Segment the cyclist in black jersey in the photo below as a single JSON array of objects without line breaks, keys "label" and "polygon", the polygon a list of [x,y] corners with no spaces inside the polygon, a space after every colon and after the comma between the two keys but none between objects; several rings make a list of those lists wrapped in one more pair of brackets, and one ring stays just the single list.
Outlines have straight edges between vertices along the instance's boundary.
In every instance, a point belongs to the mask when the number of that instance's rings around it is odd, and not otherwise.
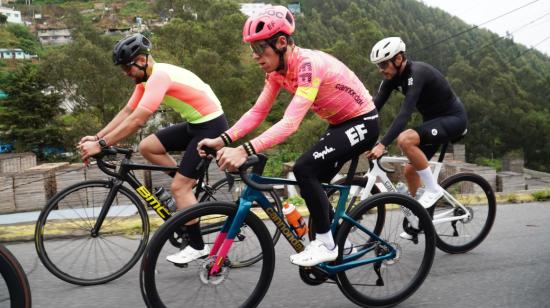
[{"label": "cyclist in black jersey", "polygon": [[[426,189],[418,201],[426,208],[431,206],[443,195],[443,189],[438,185],[429,168],[428,161],[436,152],[439,145],[459,137],[466,132],[467,122],[467,116],[464,106],[440,72],[429,64],[421,62],[408,60],[405,53],[406,47],[400,37],[389,37],[383,39],[374,45],[370,56],[371,62],[377,64],[380,72],[384,77],[374,101],[379,112],[392,92],[398,90],[404,94],[405,98],[398,113],[388,131],[380,141],[371,151],[367,152],[367,156],[373,158],[379,157],[388,145],[397,138],[397,144],[411,162],[405,168],[405,175],[411,195],[415,196],[422,180]],[[423,123],[419,126],[412,129],[404,129],[415,108],[419,111],[423,119]]]}]

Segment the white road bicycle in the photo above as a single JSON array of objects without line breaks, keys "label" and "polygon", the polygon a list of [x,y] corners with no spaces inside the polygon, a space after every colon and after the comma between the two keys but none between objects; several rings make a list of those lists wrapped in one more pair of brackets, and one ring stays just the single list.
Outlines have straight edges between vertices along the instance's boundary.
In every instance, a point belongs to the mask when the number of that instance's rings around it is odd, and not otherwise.
[{"label": "white road bicycle", "polygon": [[[479,175],[466,172],[460,172],[444,179],[440,184],[445,190],[443,197],[427,210],[432,218],[437,237],[437,247],[443,251],[454,254],[467,252],[479,245],[489,233],[494,221],[496,213],[496,202],[493,190],[489,183]],[[376,160],[370,161],[370,169],[362,176],[357,176],[342,178],[335,184],[346,185],[351,185],[347,208],[348,212],[361,201],[376,193],[389,191],[394,192],[398,190],[387,174],[395,171],[384,166],[385,163],[408,163],[408,159],[404,157],[393,157],[383,156]],[[440,152],[438,161],[430,161],[429,164],[436,179],[443,167],[443,160],[448,144],[444,144]],[[377,229],[383,227],[385,216],[383,211],[396,210],[386,206],[386,208],[378,208],[378,216]],[[413,237],[421,231],[413,229],[406,217],[403,222],[403,229]],[[336,191],[327,191],[331,199],[338,198]],[[314,236],[314,222],[310,221],[310,237]],[[357,164],[357,157],[351,162]]]}]

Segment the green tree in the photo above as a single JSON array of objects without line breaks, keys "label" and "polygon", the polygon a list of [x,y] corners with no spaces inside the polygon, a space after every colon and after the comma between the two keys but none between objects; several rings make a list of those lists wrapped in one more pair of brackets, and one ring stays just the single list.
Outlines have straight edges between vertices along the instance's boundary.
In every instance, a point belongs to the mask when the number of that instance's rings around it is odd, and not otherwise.
[{"label": "green tree", "polygon": [[62,110],[60,106],[60,96],[52,90],[48,82],[46,72],[39,71],[38,67],[27,62],[8,76],[0,86],[9,96],[0,102],[0,126],[2,140],[14,144],[16,151],[39,150],[46,146],[62,146],[63,134],[63,127],[59,120]]}]

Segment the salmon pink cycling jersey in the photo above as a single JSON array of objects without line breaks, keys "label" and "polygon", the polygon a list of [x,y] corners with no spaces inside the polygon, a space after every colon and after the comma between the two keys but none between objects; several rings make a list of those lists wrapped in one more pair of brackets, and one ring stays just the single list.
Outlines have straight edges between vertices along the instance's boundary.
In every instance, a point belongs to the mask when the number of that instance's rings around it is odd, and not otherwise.
[{"label": "salmon pink cycling jersey", "polygon": [[156,111],[162,102],[176,111],[187,121],[194,124],[201,123],[214,119],[223,114],[222,108],[220,102],[208,84],[204,83],[200,78],[190,71],[177,66],[161,63],[155,63],[151,75],[146,83],[141,83],[137,85],[127,105],[133,110],[138,106],[145,108],[152,112]]},{"label": "salmon pink cycling jersey", "polygon": [[282,86],[295,95],[284,113],[283,118],[259,136],[250,141],[256,152],[260,152],[282,142],[289,136],[296,131],[304,117],[310,108],[322,118],[332,124],[338,124],[371,111],[375,108],[370,94],[356,75],[340,61],[332,56],[320,51],[304,49],[295,46],[288,58],[288,67],[286,75],[275,72],[267,74],[264,89],[253,107],[242,116],[239,121],[226,132],[234,142],[252,131],[266,118]]}]

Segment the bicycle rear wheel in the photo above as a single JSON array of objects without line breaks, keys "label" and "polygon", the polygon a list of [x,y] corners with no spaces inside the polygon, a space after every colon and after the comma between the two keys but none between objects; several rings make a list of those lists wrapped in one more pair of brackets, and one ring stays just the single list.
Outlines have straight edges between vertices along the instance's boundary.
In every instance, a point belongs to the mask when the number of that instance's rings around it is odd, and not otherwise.
[{"label": "bicycle rear wheel", "polygon": [[[346,205],[346,212],[349,213],[360,201],[361,192],[365,187],[367,183],[367,178],[355,176],[349,185],[351,186],[350,191]],[[385,210],[384,206],[381,206],[372,212],[377,214],[377,219],[373,220],[374,226],[372,229],[376,234],[379,234],[384,224],[385,218]],[[337,188],[332,188],[326,191],[330,204],[335,208],[340,198],[340,192]],[[315,222],[310,216],[308,222],[308,236],[311,241],[315,239]],[[342,178],[334,183],[336,185],[346,185],[346,178]],[[379,189],[375,185],[371,190],[371,196],[380,193]],[[331,215],[335,214],[333,210]]]},{"label": "bicycle rear wheel", "polygon": [[458,173],[444,180],[441,185],[452,197],[466,208],[471,214],[470,218],[446,222],[438,223],[438,219],[450,218],[464,215],[465,211],[461,208],[454,205],[455,201],[447,199],[444,195],[433,207],[427,209],[434,219],[434,226],[437,236],[437,247],[443,251],[454,254],[459,253],[464,253],[471,250],[480,244],[486,237],[490,231],[494,222],[496,214],[496,202],[494,193],[489,183],[479,175],[471,173]]},{"label": "bicycle rear wheel", "polygon": [[[339,249],[339,256],[336,263],[344,263],[344,257],[359,260],[371,259],[385,255],[391,252],[390,245],[397,252],[393,258],[368,264],[337,273],[337,284],[346,297],[359,306],[378,307],[385,307],[398,304],[413,294],[420,286],[428,274],[434,259],[435,251],[435,233],[429,215],[421,205],[410,197],[395,193],[382,193],[373,196],[361,202],[349,214],[353,221],[345,219],[339,228],[336,238]],[[402,239],[399,235],[402,231],[402,222],[405,216],[403,212],[410,212],[418,218],[420,231],[413,240]],[[376,211],[382,205],[385,209],[385,223],[379,236],[384,242],[378,240],[359,228],[357,224],[370,230],[377,218]],[[346,240],[352,243],[353,250],[345,251]]]},{"label": "bicycle rear wheel", "polygon": [[[252,213],[248,214],[239,234],[235,239],[229,252],[228,257],[223,264],[220,274],[212,276],[208,275],[209,269],[216,256],[189,262],[184,266],[176,266],[166,260],[166,256],[178,251],[168,242],[172,233],[186,223],[196,219],[200,219],[201,229],[212,231],[202,236],[205,244],[212,248],[214,241],[219,233],[219,222],[223,222],[234,217],[238,209],[233,203],[221,202],[206,202],[187,209],[174,216],[157,230],[149,243],[142,260],[140,276],[140,284],[143,297],[148,307],[256,307],[263,298],[269,287],[273,274],[275,262],[274,248],[270,239],[269,233],[262,221]],[[239,254],[245,253],[247,249],[240,248],[241,244],[248,247],[252,242],[255,247],[260,247],[263,258],[253,265],[247,267],[235,268],[231,266],[233,260],[247,258]]]},{"label": "bicycle rear wheel", "polygon": [[[234,178],[234,182],[231,188],[226,177],[213,184],[212,187],[206,187],[204,192],[200,197],[200,202],[211,201],[220,201],[238,204],[241,193],[245,189],[246,185],[241,178]],[[258,247],[247,247],[251,251],[241,254],[249,256],[249,258],[243,259],[234,259],[232,262],[232,267],[239,267],[248,266],[253,264],[262,258],[261,252]],[[282,203],[280,198],[275,191],[264,192],[266,197],[273,205],[278,213],[282,215]],[[275,246],[279,239],[281,232],[270,219],[266,219],[264,222],[271,234],[273,245]],[[261,217],[265,215],[262,208],[257,203],[253,203],[251,210],[252,212]],[[238,248],[243,248],[246,246],[242,245]],[[255,250],[256,254],[251,253]]]},{"label": "bicycle rear wheel", "polygon": [[31,297],[31,293],[27,277],[21,265],[9,250],[4,245],[0,244],[0,277],[3,279],[0,279],[0,307],[23,308],[30,308],[32,299]]},{"label": "bicycle rear wheel", "polygon": [[[93,285],[105,283],[120,277],[129,270],[138,261],[146,246],[149,235],[149,222],[146,210],[139,199],[128,188],[121,186],[118,191],[114,191],[113,182],[97,180],[78,183],[63,190],[54,196],[43,209],[36,224],[35,235],[35,244],[38,255],[46,268],[57,277],[67,282],[80,285]],[[99,231],[95,234],[92,230],[99,216],[101,210],[107,206],[108,210]],[[110,203],[106,201],[110,193],[115,195]]]}]

